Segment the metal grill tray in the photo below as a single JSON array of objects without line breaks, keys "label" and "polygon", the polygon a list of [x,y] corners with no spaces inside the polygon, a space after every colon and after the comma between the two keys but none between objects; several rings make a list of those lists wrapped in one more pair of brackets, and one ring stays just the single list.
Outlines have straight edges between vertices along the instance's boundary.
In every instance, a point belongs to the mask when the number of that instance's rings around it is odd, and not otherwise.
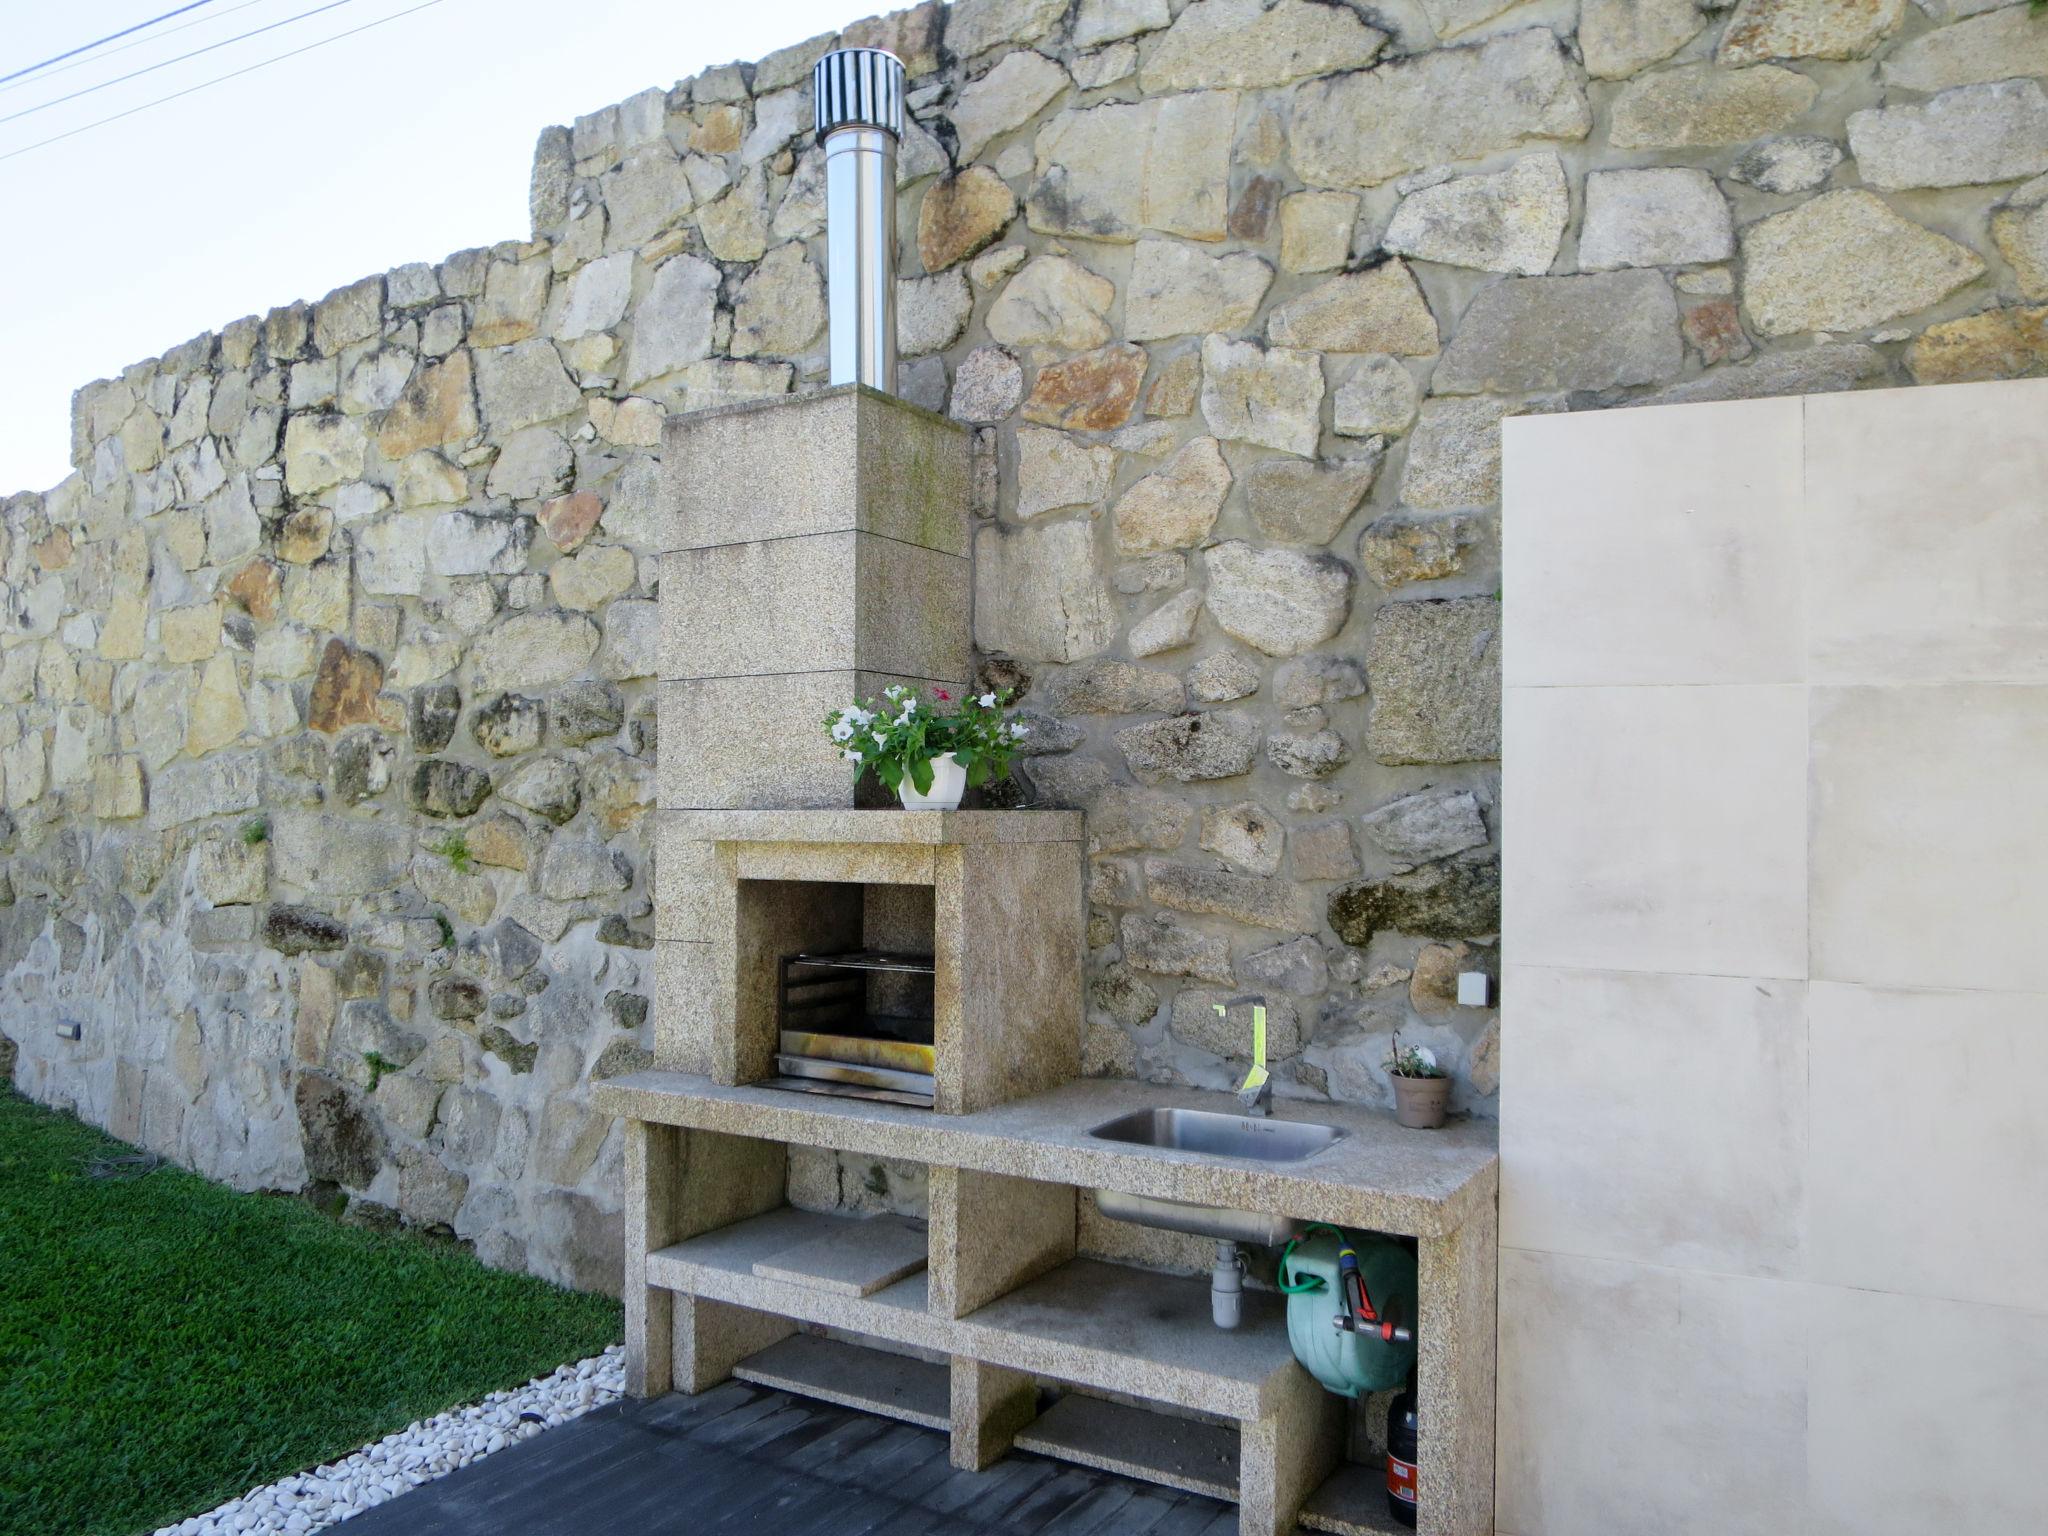
[{"label": "metal grill tray", "polygon": [[[930,1040],[905,1040],[876,1027],[876,1022],[887,1023],[900,1021],[870,1021],[871,1033],[851,1034],[840,1030],[820,1031],[786,1028],[780,1031],[779,1049],[788,1055],[858,1066],[886,1068],[929,1075],[935,1072],[936,1050]],[[925,1034],[930,1035],[930,1025],[926,1023]]]},{"label": "metal grill tray", "polygon": [[849,1064],[791,1055],[777,1055],[775,1064],[786,1076],[929,1095],[934,1089],[934,1077],[930,1074],[872,1066]]},{"label": "metal grill tray", "polygon": [[788,958],[785,964],[869,971],[886,971],[919,974],[935,974],[935,957],[865,950],[836,954],[799,954]]},{"label": "metal grill tray", "polygon": [[928,1109],[933,1107],[934,1095],[864,1087],[848,1084],[785,1076],[768,1079],[761,1086],[768,1088],[824,1096],[883,1102]]}]

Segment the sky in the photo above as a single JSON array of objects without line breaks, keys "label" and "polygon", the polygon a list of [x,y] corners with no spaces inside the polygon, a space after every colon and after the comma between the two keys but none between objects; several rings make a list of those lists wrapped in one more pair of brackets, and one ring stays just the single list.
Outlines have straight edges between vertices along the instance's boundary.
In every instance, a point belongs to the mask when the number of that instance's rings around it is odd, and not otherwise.
[{"label": "sky", "polygon": [[[0,495],[53,488],[69,471],[69,400],[74,389],[212,328],[401,264],[528,235],[527,192],[532,149],[541,129],[730,60],[749,60],[894,5],[868,0],[428,0],[374,0],[207,0],[182,14],[50,69],[1,83],[0,132]],[[0,77],[192,3],[188,0],[92,0],[72,5],[0,0]],[[44,147],[12,152],[329,37],[339,40]]]}]

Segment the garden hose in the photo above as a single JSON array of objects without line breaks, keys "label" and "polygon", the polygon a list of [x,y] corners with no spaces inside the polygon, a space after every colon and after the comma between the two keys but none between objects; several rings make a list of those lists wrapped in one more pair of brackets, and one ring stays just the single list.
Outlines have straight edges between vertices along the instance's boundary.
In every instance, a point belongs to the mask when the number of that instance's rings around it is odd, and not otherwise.
[{"label": "garden hose", "polygon": [[1291,1283],[1288,1276],[1288,1260],[1299,1243],[1305,1238],[1319,1232],[1331,1234],[1343,1245],[1345,1238],[1340,1230],[1326,1223],[1312,1223],[1285,1244],[1280,1255],[1276,1276],[1277,1289],[1287,1295],[1314,1293],[1326,1289],[1326,1282],[1319,1276],[1309,1275],[1299,1283]]},{"label": "garden hose", "polygon": [[1276,1277],[1277,1288],[1286,1296],[1289,1340],[1297,1359],[1327,1390],[1347,1398],[1401,1386],[1414,1366],[1416,1348],[1412,1328],[1402,1323],[1417,1316],[1416,1256],[1398,1241],[1378,1236],[1352,1237],[1335,1226],[1321,1223],[1310,1225],[1283,1247]]}]

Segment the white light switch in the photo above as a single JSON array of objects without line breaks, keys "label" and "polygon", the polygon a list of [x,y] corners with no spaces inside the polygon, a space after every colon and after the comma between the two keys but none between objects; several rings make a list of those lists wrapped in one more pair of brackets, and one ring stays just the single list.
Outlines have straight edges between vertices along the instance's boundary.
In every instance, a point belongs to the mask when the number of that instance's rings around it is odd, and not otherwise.
[{"label": "white light switch", "polygon": [[1485,972],[1469,971],[1458,974],[1457,1002],[1463,1007],[1487,1007],[1491,999],[1491,979]]}]

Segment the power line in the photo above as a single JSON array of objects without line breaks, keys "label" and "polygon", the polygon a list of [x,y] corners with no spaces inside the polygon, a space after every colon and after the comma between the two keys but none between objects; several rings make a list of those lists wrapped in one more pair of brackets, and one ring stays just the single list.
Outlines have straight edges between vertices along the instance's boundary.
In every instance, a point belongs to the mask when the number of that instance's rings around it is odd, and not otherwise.
[{"label": "power line", "polygon": [[192,0],[188,4],[91,42],[73,48],[52,57],[0,77],[0,83],[10,81],[117,40],[213,2],[213,0]]},{"label": "power line", "polygon": [[0,163],[190,95],[364,32],[441,4],[445,0],[424,0],[407,9],[244,67],[226,74],[14,150],[0,154]]},{"label": "power line", "polygon": [[0,82],[0,94],[22,89],[27,86],[41,84],[55,76],[102,62],[116,54],[152,44],[170,36],[267,2],[267,0],[241,0],[240,4],[235,5],[211,18],[198,18],[175,27],[165,28],[154,36],[140,38],[113,48],[108,48],[94,57],[81,59],[45,71],[33,79],[13,79],[11,83]]},{"label": "power line", "polygon": [[69,93],[0,117],[1,125],[98,92],[185,61],[207,54],[307,18],[353,3],[353,0],[329,0],[324,4],[234,36]]}]

